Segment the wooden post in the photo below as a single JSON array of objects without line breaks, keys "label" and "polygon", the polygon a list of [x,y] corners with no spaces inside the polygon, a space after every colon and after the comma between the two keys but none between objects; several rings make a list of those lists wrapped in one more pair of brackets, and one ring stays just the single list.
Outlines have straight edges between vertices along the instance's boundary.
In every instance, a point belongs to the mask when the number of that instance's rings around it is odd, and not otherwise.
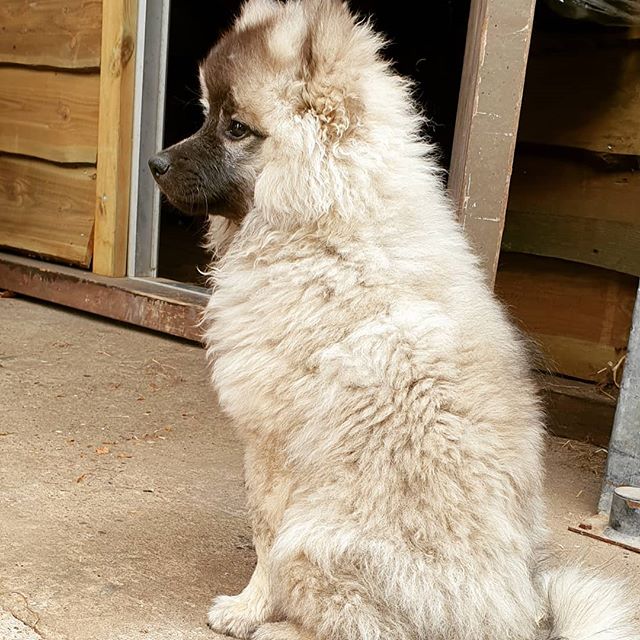
[{"label": "wooden post", "polygon": [[449,180],[449,192],[458,213],[459,219],[477,252],[481,257],[493,283],[497,266],[508,196],[509,186],[532,27],[535,0],[472,0],[471,5]]},{"label": "wooden post", "polygon": [[127,241],[131,168],[134,87],[135,58],[134,54],[137,13],[137,0],[103,0],[102,29],[98,145],[96,191],[97,200],[95,222],[93,271],[97,274],[120,277],[126,274]]}]

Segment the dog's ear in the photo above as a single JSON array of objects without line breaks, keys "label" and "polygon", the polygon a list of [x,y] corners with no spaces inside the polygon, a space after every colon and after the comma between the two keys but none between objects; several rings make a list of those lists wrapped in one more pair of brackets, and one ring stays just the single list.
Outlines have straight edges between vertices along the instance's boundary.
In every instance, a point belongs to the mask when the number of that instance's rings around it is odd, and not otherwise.
[{"label": "dog's ear", "polygon": [[328,142],[336,142],[346,136],[357,124],[362,107],[358,88],[361,70],[370,66],[375,59],[382,42],[366,25],[357,23],[346,4],[338,0],[309,0],[305,6],[307,29],[302,51],[302,71],[304,108],[313,114],[319,121],[323,135]]},{"label": "dog's ear", "polygon": [[243,5],[241,9],[240,14],[234,26],[239,31],[250,28],[266,21],[278,10],[279,4],[277,0],[248,0]]},{"label": "dog's ear", "polygon": [[359,195],[370,192],[369,175],[353,157],[358,151],[360,141],[359,132],[365,130],[367,114],[364,107],[370,101],[373,82],[388,71],[377,55],[383,42],[366,23],[358,22],[344,3],[337,0],[304,0],[287,5],[303,11],[299,32],[292,28],[287,31],[287,39],[296,41],[295,52],[294,82],[289,83],[285,92],[287,108],[280,129],[264,143],[270,151],[270,161],[265,165],[257,179],[254,195],[255,206],[275,225],[297,225],[301,223],[315,223],[327,216],[338,216],[345,220],[366,214],[367,209]]}]

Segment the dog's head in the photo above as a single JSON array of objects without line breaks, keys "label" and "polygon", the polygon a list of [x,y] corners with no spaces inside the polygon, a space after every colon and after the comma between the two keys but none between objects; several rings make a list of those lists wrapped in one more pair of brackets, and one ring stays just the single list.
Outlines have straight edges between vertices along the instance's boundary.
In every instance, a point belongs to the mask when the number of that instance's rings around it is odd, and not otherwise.
[{"label": "dog's head", "polygon": [[383,82],[399,82],[377,55],[383,41],[365,24],[357,22],[340,0],[300,0],[283,4],[275,0],[248,0],[231,30],[216,44],[200,67],[201,99],[206,119],[200,130],[187,139],[157,154],[148,162],[155,179],[169,200],[184,212],[220,214],[239,222],[252,207],[278,212],[279,217],[297,214],[316,219],[334,206],[336,198],[345,197],[346,180],[340,169],[342,161],[359,153],[358,142],[371,141],[371,130],[363,126],[366,102],[369,120],[376,117],[376,105],[385,107],[388,116],[390,98]]}]

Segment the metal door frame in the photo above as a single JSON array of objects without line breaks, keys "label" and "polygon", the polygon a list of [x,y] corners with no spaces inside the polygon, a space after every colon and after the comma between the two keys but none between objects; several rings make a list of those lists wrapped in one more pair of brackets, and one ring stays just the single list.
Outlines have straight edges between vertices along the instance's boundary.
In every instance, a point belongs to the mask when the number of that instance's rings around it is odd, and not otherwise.
[{"label": "metal door frame", "polygon": [[[163,144],[166,86],[170,9],[171,0],[139,0],[137,30],[138,53],[136,57],[132,173],[130,206],[127,276],[137,278],[157,278],[160,225],[160,194],[147,167],[148,158],[162,148]],[[179,289],[181,283],[175,283]]]}]

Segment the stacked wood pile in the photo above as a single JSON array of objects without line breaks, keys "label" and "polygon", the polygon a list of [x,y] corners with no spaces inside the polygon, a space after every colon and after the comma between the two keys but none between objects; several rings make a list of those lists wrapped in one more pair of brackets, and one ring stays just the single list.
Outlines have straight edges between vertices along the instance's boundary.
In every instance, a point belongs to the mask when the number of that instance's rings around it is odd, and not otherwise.
[{"label": "stacked wood pile", "polygon": [[514,316],[538,344],[543,360],[542,368],[573,379],[594,384],[614,400],[627,343],[640,270],[640,33],[629,30],[594,30],[589,33],[534,30],[504,234],[501,261],[495,288]]}]

